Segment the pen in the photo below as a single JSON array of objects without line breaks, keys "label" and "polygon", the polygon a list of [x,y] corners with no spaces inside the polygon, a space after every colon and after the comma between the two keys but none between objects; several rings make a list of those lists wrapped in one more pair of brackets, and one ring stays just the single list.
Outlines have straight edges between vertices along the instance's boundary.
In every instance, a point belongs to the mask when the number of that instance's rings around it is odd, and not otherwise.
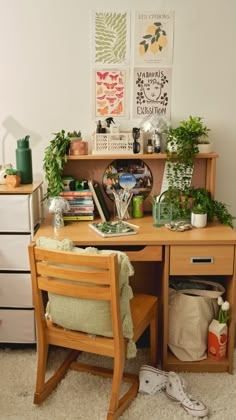
[{"label": "pen", "polygon": [[139,229],[140,227],[139,226],[128,222],[123,222],[126,224],[132,227],[137,228]]}]

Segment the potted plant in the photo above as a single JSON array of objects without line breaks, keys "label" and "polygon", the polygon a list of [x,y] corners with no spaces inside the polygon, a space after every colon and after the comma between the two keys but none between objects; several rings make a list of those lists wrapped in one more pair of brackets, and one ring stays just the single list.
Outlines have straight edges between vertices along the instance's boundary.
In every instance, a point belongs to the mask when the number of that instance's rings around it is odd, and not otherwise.
[{"label": "potted plant", "polygon": [[6,185],[7,185],[14,188],[19,186],[21,181],[21,178],[19,172],[15,169],[6,169],[5,172],[6,173],[5,180]]},{"label": "potted plant", "polygon": [[49,146],[46,147],[44,154],[43,164],[43,168],[45,172],[45,178],[48,184],[46,198],[50,197],[59,196],[61,192],[64,188],[62,177],[64,165],[67,160],[67,151],[70,144],[70,137],[65,134],[65,130],[61,130],[60,132],[54,134],[54,138],[50,142]]},{"label": "potted plant", "polygon": [[88,153],[88,143],[87,141],[83,141],[82,138],[81,131],[75,131],[75,130],[72,132],[68,132],[68,136],[70,140],[70,144],[69,151],[70,155],[87,155]]},{"label": "potted plant", "polygon": [[198,143],[199,154],[200,153],[212,153],[213,151],[213,143],[208,140],[204,139],[206,140],[200,139]]},{"label": "potted plant", "polygon": [[199,145],[204,144],[208,144],[210,143],[207,138],[210,130],[204,123],[202,117],[194,116],[190,115],[188,120],[182,120],[176,128],[170,128],[166,130],[167,136],[167,153],[176,153],[185,160],[187,155],[190,159],[193,154],[195,155],[198,153]]},{"label": "potted plant", "polygon": [[198,228],[202,228],[206,226],[207,224],[207,206],[204,204],[199,204],[201,203],[194,205],[193,205],[191,209],[191,225]]},{"label": "potted plant", "polygon": [[215,216],[218,219],[220,223],[230,226],[232,228],[234,228],[234,220],[235,218],[229,211],[226,204],[220,201],[211,198],[210,193],[204,188],[195,188],[197,189],[192,188],[191,192],[192,196],[191,217],[191,222],[193,218],[193,222],[192,224],[194,227],[196,223],[196,214],[202,215],[203,213],[207,214],[207,221],[212,221]]}]

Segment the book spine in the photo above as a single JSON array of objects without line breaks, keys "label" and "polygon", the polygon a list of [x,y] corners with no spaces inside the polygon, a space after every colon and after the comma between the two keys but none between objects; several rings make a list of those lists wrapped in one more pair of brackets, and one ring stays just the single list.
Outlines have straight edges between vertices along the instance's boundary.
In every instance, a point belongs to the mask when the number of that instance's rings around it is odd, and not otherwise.
[{"label": "book spine", "polygon": [[92,192],[89,190],[84,190],[80,191],[63,191],[59,194],[62,196],[66,198],[68,197],[81,196],[81,197],[84,196],[92,196]]},{"label": "book spine", "polygon": [[94,211],[94,207],[92,206],[71,206],[69,211],[66,212],[87,212],[92,213]]},{"label": "book spine", "polygon": [[69,201],[69,204],[72,206],[76,205],[87,206],[93,206],[94,204],[92,197],[90,200],[86,199],[82,200],[84,199],[79,199],[79,200],[71,198],[72,197],[68,198],[66,196],[67,201]]},{"label": "book spine", "polygon": [[87,211],[67,211],[69,212],[65,212],[64,211],[63,216],[80,216],[78,215],[85,216],[94,216],[94,213],[91,211],[85,212]]},{"label": "book spine", "polygon": [[94,220],[94,215],[89,215],[91,216],[87,215],[85,216],[79,215],[75,216],[63,216],[63,218],[65,221],[68,220],[74,221],[79,220],[89,221],[90,220]]}]

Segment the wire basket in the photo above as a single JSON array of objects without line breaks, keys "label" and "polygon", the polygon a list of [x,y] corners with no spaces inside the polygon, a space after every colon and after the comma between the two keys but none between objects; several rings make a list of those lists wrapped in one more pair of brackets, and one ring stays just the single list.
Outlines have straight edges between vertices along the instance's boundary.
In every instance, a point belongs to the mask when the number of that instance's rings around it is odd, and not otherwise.
[{"label": "wire basket", "polygon": [[[131,132],[119,132],[112,134],[108,133],[104,133],[100,134],[96,133],[93,134],[92,153],[93,154],[133,154],[133,138]],[[140,137],[137,142],[140,144],[140,154],[144,153],[143,152],[143,135],[144,134],[140,133]]]},{"label": "wire basket", "polygon": [[154,202],[152,208],[152,214],[154,221],[154,226],[156,227],[160,227],[164,225],[173,221],[175,222],[180,221],[190,222],[191,216],[191,202],[188,206],[187,212],[183,210],[182,205],[180,200],[179,206],[170,203],[165,201],[164,200],[165,191],[159,196],[158,201]]}]

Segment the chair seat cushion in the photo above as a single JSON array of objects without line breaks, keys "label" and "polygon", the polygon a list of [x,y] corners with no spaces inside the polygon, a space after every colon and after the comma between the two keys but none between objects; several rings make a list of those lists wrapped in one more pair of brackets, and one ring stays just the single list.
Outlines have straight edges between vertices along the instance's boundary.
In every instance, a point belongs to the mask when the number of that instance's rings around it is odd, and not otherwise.
[{"label": "chair seat cushion", "polygon": [[[48,293],[49,299],[46,310],[46,316],[53,322],[67,329],[85,332],[91,334],[109,337],[113,336],[111,317],[111,310],[110,303],[106,301],[74,298],[51,293]],[[120,306],[122,323],[123,335],[130,340],[133,338],[133,325],[130,307],[130,299],[134,296],[129,282],[129,277],[135,273],[132,265],[129,260],[128,256],[123,252],[111,250],[99,250],[93,247],[81,248],[75,247],[70,239],[65,239],[61,242],[50,238],[40,237],[36,242],[37,246],[49,249],[65,250],[81,254],[93,254],[108,255],[112,253],[116,253],[118,257],[119,278],[120,300]],[[127,348],[127,357],[134,357],[136,354],[136,348],[131,341]]]}]

